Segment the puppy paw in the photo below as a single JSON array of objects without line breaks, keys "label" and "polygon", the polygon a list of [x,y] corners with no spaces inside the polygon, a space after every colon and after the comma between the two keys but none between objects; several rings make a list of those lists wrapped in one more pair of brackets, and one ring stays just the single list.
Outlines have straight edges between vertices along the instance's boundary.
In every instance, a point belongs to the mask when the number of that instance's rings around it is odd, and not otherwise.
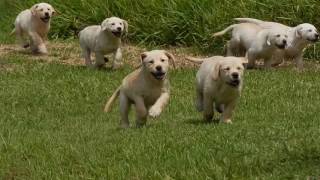
[{"label": "puppy paw", "polygon": [[30,46],[30,44],[28,43],[24,44],[21,46],[24,48],[29,48]]},{"label": "puppy paw", "polygon": [[44,44],[40,44],[42,45],[39,45],[38,50],[39,54],[43,54],[44,55],[48,54],[48,52],[46,46]]},{"label": "puppy paw", "polygon": [[112,67],[113,70],[116,70],[122,67],[122,63],[114,63]]},{"label": "puppy paw", "polygon": [[152,106],[149,111],[149,115],[154,118],[159,116],[161,113],[161,109],[157,107]]},{"label": "puppy paw", "polygon": [[129,128],[129,124],[124,123],[123,122],[120,126],[121,129],[125,129]]},{"label": "puppy paw", "polygon": [[226,119],[228,120],[223,120],[223,123],[228,124],[232,124],[233,123],[231,119]]}]

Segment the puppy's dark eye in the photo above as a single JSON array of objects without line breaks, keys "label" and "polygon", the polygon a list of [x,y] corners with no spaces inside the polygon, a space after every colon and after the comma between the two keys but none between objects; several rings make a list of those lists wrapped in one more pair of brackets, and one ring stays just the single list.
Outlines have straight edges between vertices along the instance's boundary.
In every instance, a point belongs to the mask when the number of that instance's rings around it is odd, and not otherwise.
[{"label": "puppy's dark eye", "polygon": [[276,37],[280,37],[282,35],[279,34],[277,35],[276,36]]},{"label": "puppy's dark eye", "polygon": [[122,23],[119,24],[122,25]]},{"label": "puppy's dark eye", "polygon": [[237,70],[241,70],[241,67],[237,67]]},{"label": "puppy's dark eye", "polygon": [[310,29],[307,31],[312,32],[312,30]]},{"label": "puppy's dark eye", "polygon": [[228,67],[223,70],[229,71],[230,69],[230,67]]},{"label": "puppy's dark eye", "polygon": [[165,59],[161,59],[161,62],[165,62]]},{"label": "puppy's dark eye", "polygon": [[110,24],[113,25],[115,25],[115,23]]},{"label": "puppy's dark eye", "polygon": [[40,9],[40,11],[43,11],[43,9]]},{"label": "puppy's dark eye", "polygon": [[152,60],[148,62],[151,64],[153,64],[155,62]]}]

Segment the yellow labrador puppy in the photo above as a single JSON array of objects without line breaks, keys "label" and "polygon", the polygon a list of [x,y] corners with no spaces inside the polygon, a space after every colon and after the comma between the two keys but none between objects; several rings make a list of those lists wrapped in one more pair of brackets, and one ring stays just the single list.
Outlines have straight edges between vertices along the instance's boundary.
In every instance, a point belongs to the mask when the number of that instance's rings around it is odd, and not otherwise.
[{"label": "yellow labrador puppy", "polygon": [[305,23],[298,25],[294,27],[290,27],[279,23],[273,22],[264,21],[256,19],[250,18],[235,18],[236,21],[255,24],[258,25],[263,28],[281,28],[284,30],[288,32],[288,44],[284,51],[277,51],[274,55],[273,60],[276,64],[274,65],[277,65],[283,62],[283,60],[293,59],[295,62],[298,69],[301,70],[303,69],[303,54],[304,50],[308,45],[316,42],[319,41],[319,33],[315,26],[311,24]]},{"label": "yellow labrador puppy", "polygon": [[[53,15],[55,15],[55,11],[53,7],[49,4],[45,3],[38,3],[33,6],[29,9],[22,11],[17,17],[15,21],[15,27],[11,34],[15,33],[17,38],[21,43],[24,48],[28,48],[30,46],[33,53],[46,54],[48,53],[45,43],[48,33],[50,29],[50,22]],[[30,39],[30,43],[26,41],[25,36],[28,36]]]},{"label": "yellow labrador puppy", "polygon": [[247,63],[247,59],[240,57],[229,57],[215,56],[208,58],[204,59],[200,59],[188,57],[187,59],[193,62],[198,63],[202,63],[196,77],[196,107],[198,111],[203,113],[204,120],[209,122],[213,120],[212,119],[214,114],[214,105],[216,110],[222,114],[221,121],[225,123],[232,123],[232,114],[235,108],[237,100],[240,96],[242,90],[244,69],[243,63]]},{"label": "yellow labrador puppy", "polygon": [[92,67],[91,57],[91,53],[94,52],[96,57],[96,61],[95,66],[98,67],[102,67],[108,60],[103,56],[112,53],[114,54],[113,68],[115,69],[120,67],[122,58],[121,47],[120,49],[121,41],[121,36],[128,31],[128,25],[126,21],[117,17],[111,17],[104,20],[101,25],[96,25],[87,27],[79,33],[80,43],[85,61],[85,62],[88,67]]},{"label": "yellow labrador puppy", "polygon": [[120,122],[122,128],[129,128],[129,122],[128,115],[131,104],[135,104],[136,116],[136,122],[137,128],[146,124],[148,114],[152,117],[156,117],[160,115],[164,108],[168,103],[170,93],[168,75],[169,65],[169,61],[172,61],[175,67],[174,59],[173,55],[165,51],[161,50],[152,50],[154,51],[145,52],[141,54],[141,58],[142,66],[127,76],[126,76],[121,85],[114,93],[108,101],[105,107],[104,111],[109,112],[113,103],[118,96],[120,96],[120,102],[121,124]]},{"label": "yellow labrador puppy", "polygon": [[[255,61],[258,59],[264,59],[264,64],[265,68],[271,67],[271,60],[273,52],[279,49],[285,49],[287,42],[287,32],[280,28],[274,28],[264,29],[257,25],[249,23],[243,23],[239,24],[235,24],[231,25],[224,30],[213,35],[214,37],[223,35],[228,32],[232,30],[232,36],[231,40],[227,43],[227,56],[236,56],[240,52],[245,52],[248,59],[248,63],[247,68],[249,69],[255,67]],[[244,53],[240,53],[242,57]]]}]

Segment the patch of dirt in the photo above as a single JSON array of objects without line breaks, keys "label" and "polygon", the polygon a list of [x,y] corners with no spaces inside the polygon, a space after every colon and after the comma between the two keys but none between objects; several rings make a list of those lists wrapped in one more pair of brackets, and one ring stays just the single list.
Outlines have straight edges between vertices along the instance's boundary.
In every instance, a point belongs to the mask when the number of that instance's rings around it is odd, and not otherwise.
[{"label": "patch of dirt", "polygon": [[[85,66],[84,60],[81,55],[81,50],[77,41],[72,42],[50,42],[47,44],[50,55],[42,56],[32,54],[30,50],[19,47],[19,45],[10,44],[0,45],[0,69],[4,69],[10,71],[11,71],[15,68],[7,64],[1,62],[2,57],[15,56],[20,56],[28,60],[34,60],[48,63],[52,62],[70,65],[81,66]],[[164,49],[171,53],[175,56],[177,68],[192,68],[200,66],[188,61],[184,58],[188,56],[200,57],[204,57],[197,54],[195,54],[191,48],[171,47]],[[140,53],[147,51],[147,49],[140,47],[127,44],[123,46],[122,50],[123,56],[123,60],[125,64],[129,64],[135,68],[140,65]],[[306,61],[305,64],[306,67],[316,67],[316,69],[320,69],[320,64]],[[293,63],[290,61],[282,64],[279,67],[283,68],[292,67]],[[107,56],[112,62],[113,58],[112,55]],[[258,61],[258,65],[262,64],[262,62]],[[91,58],[94,59],[94,57]]]},{"label": "patch of dirt", "polygon": [[[65,43],[59,42],[51,42],[46,45],[49,51],[49,55],[43,56],[36,55],[32,54],[30,50],[19,47],[19,45],[10,44],[0,45],[0,62],[2,57],[15,56],[20,56],[29,60],[36,60],[44,62],[54,62],[63,64],[80,66],[84,66],[84,60],[81,56],[81,50],[77,42],[69,42]],[[147,49],[131,45],[124,45],[122,49],[124,63],[128,64],[134,67],[138,67],[140,64],[140,54],[148,50]],[[174,55],[176,60],[176,64],[178,68],[193,67],[199,66],[195,64],[185,60],[185,56],[196,56],[191,52],[190,48],[170,48],[166,50]],[[107,56],[112,62],[113,58],[112,55]]]}]

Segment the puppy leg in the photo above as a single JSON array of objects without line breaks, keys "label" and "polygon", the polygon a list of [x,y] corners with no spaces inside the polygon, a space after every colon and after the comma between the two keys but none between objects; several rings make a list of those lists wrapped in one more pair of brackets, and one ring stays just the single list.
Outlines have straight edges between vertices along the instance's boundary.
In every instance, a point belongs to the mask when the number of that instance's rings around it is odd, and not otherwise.
[{"label": "puppy leg", "polygon": [[122,63],[122,53],[120,48],[118,48],[114,54],[113,69],[117,69],[121,67]]},{"label": "puppy leg", "polygon": [[91,51],[87,48],[86,47],[82,47],[82,53],[84,60],[85,58],[85,63],[87,67],[92,67],[91,55]]},{"label": "puppy leg", "polygon": [[230,103],[226,105],[225,104],[225,108],[223,112],[221,117],[221,121],[225,123],[232,123],[232,114],[235,108],[236,102],[234,101]]},{"label": "puppy leg", "polygon": [[220,112],[218,113],[223,113],[224,111],[224,104],[219,104],[215,103],[215,107],[216,111]]},{"label": "puppy leg", "polygon": [[199,88],[197,84],[196,91],[196,99],[195,103],[196,109],[200,112],[202,112],[204,108],[203,107],[203,93],[200,87]]},{"label": "puppy leg", "polygon": [[303,69],[303,55],[301,54],[299,55],[298,56],[294,58],[295,64],[296,62],[296,68],[299,70],[297,71],[302,71]]},{"label": "puppy leg", "polygon": [[143,98],[139,97],[134,100],[136,112],[136,125],[137,127],[141,127],[145,125],[147,120],[147,116],[148,114],[146,106],[145,106]]},{"label": "puppy leg", "polygon": [[211,122],[213,118],[214,114],[213,105],[213,100],[211,95],[207,93],[205,93],[203,97],[203,115],[204,121],[209,122]]},{"label": "puppy leg", "polygon": [[251,69],[255,68],[255,63],[256,57],[254,53],[249,50],[247,53],[248,60],[247,69]]},{"label": "puppy leg", "polygon": [[102,68],[104,65],[105,64],[104,55],[102,52],[97,52],[95,53],[96,57],[95,67],[100,68]]},{"label": "puppy leg", "polygon": [[269,56],[268,58],[265,58],[264,61],[264,68],[266,69],[270,69],[272,65],[272,60]]},{"label": "puppy leg", "polygon": [[25,40],[23,30],[18,26],[15,27],[16,38],[19,43],[20,43],[23,48],[28,48],[30,45],[30,43],[29,43]]},{"label": "puppy leg", "polygon": [[130,103],[128,98],[127,97],[127,96],[120,92],[119,98],[120,100],[120,110],[121,118],[120,127],[123,128],[128,128],[129,126],[129,121],[128,116],[130,109],[131,103]]},{"label": "puppy leg", "polygon": [[37,33],[33,32],[29,32],[29,35],[31,39],[31,51],[32,49],[33,53],[46,54],[48,53],[45,45],[43,40],[42,39]]},{"label": "puppy leg", "polygon": [[272,66],[274,67],[280,65],[284,63],[284,53],[276,52],[275,52],[272,57]]},{"label": "puppy leg", "polygon": [[231,39],[227,44],[227,56],[239,56],[239,51],[240,51],[239,49],[240,45],[239,40],[235,39]]},{"label": "puppy leg", "polygon": [[161,95],[155,103],[150,109],[149,111],[149,115],[152,117],[156,117],[160,115],[164,107],[168,104],[169,100],[169,93],[167,92],[162,93]]}]

